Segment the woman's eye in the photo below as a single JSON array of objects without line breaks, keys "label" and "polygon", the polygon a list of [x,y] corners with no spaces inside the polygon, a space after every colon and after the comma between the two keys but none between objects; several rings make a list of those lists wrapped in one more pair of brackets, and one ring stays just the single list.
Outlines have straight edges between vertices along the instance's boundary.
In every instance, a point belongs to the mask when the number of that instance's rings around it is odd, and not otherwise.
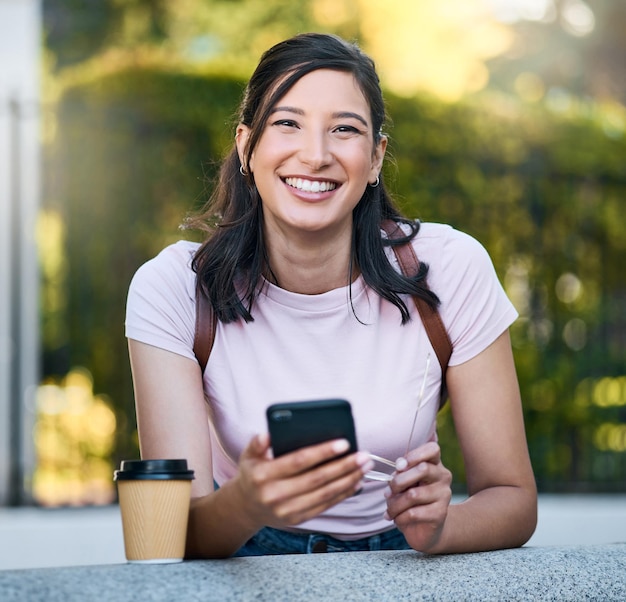
[{"label": "woman's eye", "polygon": [[297,127],[297,125],[293,120],[283,119],[281,120],[275,121],[273,125],[277,126],[288,127]]},{"label": "woman's eye", "polygon": [[335,128],[336,133],[351,134],[359,134],[361,133],[359,129],[353,126],[343,125]]}]

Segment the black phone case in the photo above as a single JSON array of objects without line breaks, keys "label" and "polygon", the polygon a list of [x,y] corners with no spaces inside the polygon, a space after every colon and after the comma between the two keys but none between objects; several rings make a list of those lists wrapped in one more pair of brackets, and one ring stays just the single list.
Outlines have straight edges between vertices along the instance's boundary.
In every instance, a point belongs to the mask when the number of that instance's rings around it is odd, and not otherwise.
[{"label": "black phone case", "polygon": [[268,426],[274,458],[299,448],[319,443],[333,439],[344,438],[350,442],[350,448],[345,454],[357,452],[357,446],[355,430],[351,407],[348,401],[341,399],[326,399],[322,400],[291,402],[272,404],[266,411]]}]

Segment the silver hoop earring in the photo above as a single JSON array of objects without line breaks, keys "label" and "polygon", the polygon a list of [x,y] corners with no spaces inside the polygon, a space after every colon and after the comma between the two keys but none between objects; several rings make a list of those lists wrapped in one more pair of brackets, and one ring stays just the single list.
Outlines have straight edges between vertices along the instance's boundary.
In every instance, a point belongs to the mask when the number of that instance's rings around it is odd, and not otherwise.
[{"label": "silver hoop earring", "polygon": [[375,182],[375,183],[369,185],[373,188],[374,188],[378,187],[380,183],[380,179],[378,175]]},{"label": "silver hoop earring", "polygon": [[244,168],[243,164],[241,164],[239,170],[240,174],[244,177],[246,177],[249,175],[248,172],[245,171]]}]

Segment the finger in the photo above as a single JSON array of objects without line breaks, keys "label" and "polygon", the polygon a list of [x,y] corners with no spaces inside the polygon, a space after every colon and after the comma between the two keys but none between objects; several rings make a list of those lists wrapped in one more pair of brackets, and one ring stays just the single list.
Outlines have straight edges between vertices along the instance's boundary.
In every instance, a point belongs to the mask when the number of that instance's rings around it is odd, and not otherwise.
[{"label": "finger", "polygon": [[311,446],[307,446],[279,457],[272,464],[272,469],[276,471],[274,476],[279,477],[283,477],[294,476],[308,471],[321,464],[346,453],[349,449],[350,445],[348,441],[344,439],[338,439]]},{"label": "finger", "polygon": [[[400,512],[394,514],[392,519],[398,528],[405,530],[408,528],[430,527],[436,529],[440,528],[445,521],[448,512],[449,502],[445,498],[426,504],[413,505]],[[392,518],[392,512],[389,512],[389,517]]]},{"label": "finger", "polygon": [[437,503],[442,500],[447,507],[451,499],[451,493],[452,473],[442,464],[435,465],[425,462],[403,473],[397,473],[389,483],[385,495],[388,508],[394,516],[415,505],[423,505]]},{"label": "finger", "polygon": [[[296,451],[268,461],[252,461],[242,463],[251,467],[246,472],[250,487],[249,492],[259,508],[263,509],[265,523],[275,526],[296,524],[314,516],[355,493],[360,486],[363,475],[372,468],[373,464],[368,453],[360,452],[344,456],[349,446],[340,440],[336,440]],[[264,448],[260,441],[250,443],[250,454],[261,453]]]},{"label": "finger", "polygon": [[441,460],[441,450],[439,445],[435,442],[429,442],[410,451],[404,458],[399,458],[396,462],[396,469],[399,471],[403,471],[422,462],[430,462],[437,465]]},{"label": "finger", "polygon": [[275,515],[279,518],[279,524],[294,525],[310,519],[316,516],[340,502],[355,494],[360,487],[362,475],[359,469],[311,490],[304,494],[286,499],[275,506]]},{"label": "finger", "polygon": [[269,433],[261,433],[256,436],[256,445],[258,445],[258,449],[264,453],[266,453],[270,448],[270,440]]},{"label": "finger", "polygon": [[403,471],[397,471],[393,476],[389,484],[391,490],[395,493],[399,493],[409,488],[425,484],[436,482],[438,479],[440,465],[436,466],[428,462],[421,462],[420,464],[411,467]]},{"label": "finger", "polygon": [[265,458],[270,448],[269,434],[266,433],[255,435],[249,442],[242,453],[242,458],[248,457],[249,458]]},{"label": "finger", "polygon": [[339,480],[345,477],[350,477],[357,482],[373,467],[373,463],[366,452],[358,452],[357,453],[331,461],[294,477],[293,482],[300,485],[304,489],[313,491],[328,484]]},{"label": "finger", "polygon": [[[372,465],[369,455],[363,452],[359,452],[323,464],[304,472],[298,472],[291,476],[275,478],[272,487],[267,493],[266,503],[273,504],[287,499],[322,491],[326,486],[337,482],[335,489],[342,488],[341,480],[347,477],[351,480],[349,486],[352,487],[352,483],[359,483],[366,472],[371,469]],[[264,466],[266,472],[276,467]]]},{"label": "finger", "polygon": [[404,524],[411,521],[429,521],[446,514],[451,500],[451,488],[442,482],[411,488],[399,494],[387,493],[387,510],[384,517],[389,520],[393,520],[398,524]]},{"label": "finger", "polygon": [[361,452],[335,460],[289,478],[276,479],[267,483],[261,494],[261,502],[272,509],[276,516],[283,517],[304,511],[320,512],[319,507],[326,508],[340,500],[353,495],[360,486],[364,474],[371,469],[371,461],[368,454]]},{"label": "finger", "polygon": [[438,497],[432,486],[418,486],[409,488],[398,493],[394,493],[390,488],[385,493],[387,504],[387,511],[388,515],[391,519],[395,519],[395,517],[413,507],[429,504],[437,501]]},{"label": "finger", "polygon": [[260,487],[267,483],[287,479],[306,472],[315,466],[347,451],[350,443],[341,439],[328,442],[315,446],[306,447],[275,459],[270,458],[270,445],[269,434],[255,436],[244,450],[241,457],[242,465],[253,465],[254,469],[250,474],[250,478],[255,487]]}]

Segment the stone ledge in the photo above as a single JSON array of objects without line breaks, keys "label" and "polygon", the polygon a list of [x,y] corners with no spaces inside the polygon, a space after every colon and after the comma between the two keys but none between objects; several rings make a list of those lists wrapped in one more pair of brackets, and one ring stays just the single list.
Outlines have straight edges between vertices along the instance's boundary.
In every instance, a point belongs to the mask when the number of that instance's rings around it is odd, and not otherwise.
[{"label": "stone ledge", "polygon": [[470,601],[534,600],[549,601],[577,600],[626,601],[626,543],[597,546],[530,547],[484,553],[442,556],[427,556],[409,551],[365,552],[330,554],[273,556],[209,561],[195,561],[169,565],[115,565],[0,571],[0,600],[7,602],[27,601],[66,602],[90,600],[123,602],[141,600],[217,600],[221,602],[250,600],[271,602],[321,600],[379,601],[396,600]]}]

